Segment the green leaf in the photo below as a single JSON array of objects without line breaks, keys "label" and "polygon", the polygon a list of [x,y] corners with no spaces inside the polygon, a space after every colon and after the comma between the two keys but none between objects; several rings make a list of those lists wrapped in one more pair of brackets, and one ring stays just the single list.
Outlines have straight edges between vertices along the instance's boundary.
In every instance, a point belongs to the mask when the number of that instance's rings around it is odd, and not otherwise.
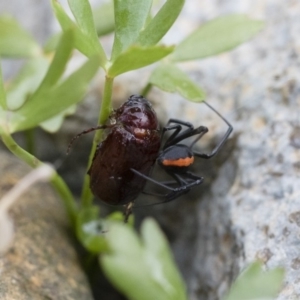
[{"label": "green leaf", "polygon": [[3,109],[7,109],[6,94],[5,92],[3,79],[2,72],[1,61],[0,63],[0,110],[1,108]]},{"label": "green leaf", "polygon": [[62,35],[62,31],[51,36],[46,42],[43,49],[46,54],[55,51],[58,46],[60,40]]},{"label": "green leaf", "polygon": [[173,258],[170,254],[169,246],[166,239],[160,230],[156,222],[151,219],[147,219],[142,225],[141,232],[144,244],[146,251],[147,258],[150,263],[148,267],[152,269],[152,274],[155,275],[157,282],[161,284],[165,290],[166,294],[169,294],[169,299],[186,299],[186,292],[185,288],[184,283],[177,269]]},{"label": "green leaf", "polygon": [[103,252],[108,252],[108,247],[105,236],[106,232],[106,225],[104,220],[99,219],[99,207],[93,206],[85,209],[81,209],[77,216],[76,223],[76,231],[77,237],[82,244],[89,252],[97,254]]},{"label": "green leaf", "polygon": [[73,47],[73,35],[72,31],[66,31],[62,36],[58,47],[49,69],[46,74],[49,63],[47,59],[43,57],[36,58],[31,60],[23,67],[21,71],[9,87],[7,92],[8,106],[11,110],[17,109],[23,105],[26,100],[30,98],[39,85],[39,91],[42,89],[47,89],[55,84],[61,76],[70,57]]},{"label": "green leaf", "polygon": [[69,5],[78,25],[82,32],[84,33],[92,39],[95,39],[98,43],[98,38],[96,32],[95,26],[94,24],[92,12],[90,4],[88,0],[68,0]]},{"label": "green leaf", "polygon": [[14,18],[7,16],[2,16],[0,19],[0,56],[13,57],[35,57],[41,54],[41,49],[40,47],[31,36],[31,35],[22,28]]},{"label": "green leaf", "polygon": [[0,139],[3,134],[7,134],[8,128],[7,124],[8,114],[9,112],[2,110],[1,106],[0,108]]},{"label": "green leaf", "polygon": [[93,16],[90,4],[88,0],[68,0],[69,5],[74,16],[77,22],[79,28],[88,38],[89,36],[90,41],[98,51],[101,57],[105,58],[106,56],[104,51],[98,39],[98,38],[93,18]]},{"label": "green leaf", "polygon": [[52,4],[55,15],[59,22],[61,27],[62,27],[63,31],[68,31],[71,29],[74,31],[75,47],[77,49],[82,53],[88,57],[91,57],[98,53],[100,59],[98,64],[104,68],[107,60],[105,54],[101,50],[102,47],[99,43],[97,44],[87,35],[81,31],[78,27],[70,18],[63,9],[60,4],[56,0],[52,0]]},{"label": "green leaf", "polygon": [[61,113],[52,118],[45,121],[40,124],[41,128],[50,133],[54,133],[58,131],[62,125],[63,122],[66,116],[70,115],[75,113],[76,109],[76,105],[73,105]]},{"label": "green leaf", "polygon": [[107,34],[113,32],[115,27],[114,14],[114,9],[113,2],[112,0],[108,2],[101,5],[93,10],[93,16],[96,29],[98,36],[102,36]]},{"label": "green leaf", "polygon": [[118,75],[126,72],[144,67],[153,63],[159,60],[168,55],[173,51],[174,47],[172,46],[164,46],[152,46],[147,48],[139,46],[132,46],[126,50],[126,51],[119,55],[110,68],[109,67],[108,74],[109,76],[114,77]]},{"label": "green leaf", "polygon": [[61,27],[63,31],[68,31],[71,29],[75,30],[74,31],[75,41],[75,47],[81,52],[85,55],[89,57],[95,54],[97,51],[89,41],[89,40],[80,30],[77,26],[69,17],[58,2],[56,1],[58,0],[52,0],[52,4],[55,15],[60,24]]},{"label": "green leaf", "polygon": [[170,58],[175,61],[184,61],[203,58],[208,56],[212,56],[232,49],[251,38],[263,28],[264,23],[261,21],[253,20],[243,15],[229,15],[215,19],[203,25],[189,36],[177,46]]},{"label": "green leaf", "polygon": [[60,113],[72,105],[80,101],[83,97],[91,80],[97,72],[99,64],[99,57],[97,56],[92,58],[79,69],[71,75],[64,81],[60,84],[50,89],[44,89],[40,92],[34,94],[32,98],[27,101],[12,117],[10,121],[10,128],[11,132],[14,132],[34,127]]},{"label": "green leaf", "polygon": [[[124,214],[122,212],[118,211],[115,211],[113,212],[106,217],[106,220],[117,221],[125,222],[124,221]],[[127,224],[127,225],[134,226],[134,217],[132,213],[129,217]]]},{"label": "green leaf", "polygon": [[142,226],[143,244],[131,227],[121,223],[113,224],[109,227],[107,235],[107,241],[109,246],[110,252],[101,256],[101,264],[106,275],[117,288],[126,295],[127,298],[133,300],[183,300],[187,299],[184,285],[171,257],[170,250],[164,237],[154,221],[146,220]]},{"label": "green leaf", "polygon": [[124,51],[131,45],[135,43],[147,19],[152,4],[152,0],[114,0],[115,24],[115,35],[113,47],[111,60],[113,61]]},{"label": "green leaf", "polygon": [[187,74],[182,71],[173,64],[160,64],[154,71],[151,75],[149,81],[152,84],[156,86],[162,90],[169,92],[177,92],[183,97],[191,101],[195,102],[199,102],[205,100],[205,92],[188,77]]},{"label": "green leaf", "polygon": [[140,34],[138,38],[137,42],[143,46],[148,46],[157,44],[168,31],[175,21],[181,11],[184,4],[184,0],[168,0],[159,11],[146,27]]},{"label": "green leaf", "polygon": [[72,52],[74,44],[73,32],[74,31],[71,30],[64,32],[62,36],[58,45],[57,50],[48,71],[39,88],[40,90],[44,89],[48,89],[56,84],[59,79],[63,73],[65,69],[67,62],[68,62]]},{"label": "green leaf", "polygon": [[19,108],[24,104],[27,99],[31,97],[40,84],[44,77],[50,64],[50,62],[45,57],[41,56],[40,57],[31,59],[24,65],[16,77],[10,83],[7,88],[7,105],[10,110],[15,110]]},{"label": "green leaf", "polygon": [[256,262],[251,265],[240,275],[232,286],[228,295],[224,300],[258,300],[263,299],[268,300],[275,299],[278,294],[283,283],[284,275],[284,270],[280,268],[275,269],[267,271],[263,271],[261,263]]}]

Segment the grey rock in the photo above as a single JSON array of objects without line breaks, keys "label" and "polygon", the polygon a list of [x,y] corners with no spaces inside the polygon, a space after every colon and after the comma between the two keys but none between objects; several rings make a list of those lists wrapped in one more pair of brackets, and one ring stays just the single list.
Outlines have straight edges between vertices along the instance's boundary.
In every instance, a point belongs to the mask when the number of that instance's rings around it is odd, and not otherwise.
[{"label": "grey rock", "polygon": [[[4,300],[18,299],[22,300],[41,299],[93,299],[87,279],[76,251],[76,244],[72,236],[67,215],[62,202],[48,184],[39,184],[34,186],[15,203],[9,212],[14,221],[15,233],[14,241],[11,248],[4,254],[0,256],[0,298]],[[25,175],[31,170],[10,154],[0,150],[0,198]]]},{"label": "grey rock", "polygon": [[[185,264],[192,266],[187,278],[191,299],[220,299],[228,287],[230,283],[247,264],[257,259],[263,260],[266,270],[280,266],[286,269],[285,283],[277,299],[296,299],[300,298],[299,281],[299,193],[300,175],[299,126],[300,122],[299,79],[299,36],[300,22],[298,16],[300,12],[300,3],[293,1],[243,1],[243,5],[237,5],[241,1],[226,1],[226,4],[218,1],[210,1],[210,6],[215,15],[231,12],[242,12],[265,21],[265,29],[252,41],[227,54],[201,61],[198,65],[200,71],[191,71],[192,76],[204,87],[208,96],[207,100],[228,118],[234,127],[235,149],[220,168],[218,174],[198,205],[197,212],[192,213],[189,218],[197,220],[194,225],[196,245],[193,249],[194,253]],[[173,244],[175,250],[182,254],[190,248],[191,242],[178,248],[179,241]],[[212,129],[214,136],[216,126],[203,117],[200,122]],[[192,230],[189,226],[184,226],[176,240],[180,241],[185,231]],[[200,104],[198,110],[186,115],[190,119],[201,111]]]},{"label": "grey rock", "polygon": [[[231,139],[217,156],[211,161],[199,161],[195,171],[205,177],[205,183],[200,189],[195,189],[186,197],[165,205],[136,210],[137,219],[150,215],[154,215],[168,236],[178,263],[188,286],[190,299],[221,299],[240,271],[249,263],[257,259],[263,260],[266,269],[282,266],[286,269],[285,284],[277,300],[300,298],[299,281],[299,214],[300,145],[300,85],[299,60],[300,2],[292,0],[230,0],[226,1],[212,0],[206,0],[199,2],[187,1],[179,20],[164,39],[166,43],[177,43],[187,34],[204,22],[218,16],[231,13],[243,13],[266,22],[264,30],[251,41],[239,47],[234,51],[196,62],[188,63],[181,66],[208,93],[207,101],[226,117],[234,125],[234,132]],[[209,134],[199,142],[198,148],[209,150],[225,130],[225,125],[203,105],[186,102],[178,96],[160,92],[155,89],[148,96],[153,102],[163,125],[172,116],[192,122],[196,125],[206,125],[210,130]],[[127,74],[115,83],[114,98],[119,102],[123,102],[130,94],[137,93],[146,82],[152,67]],[[80,107],[80,117],[87,122],[92,119],[96,120],[94,104]],[[94,98],[101,94],[101,88],[98,84],[94,89]],[[75,126],[71,123],[68,128],[74,130]],[[109,37],[105,41],[108,45],[111,41]],[[78,131],[84,129],[81,123]]]}]

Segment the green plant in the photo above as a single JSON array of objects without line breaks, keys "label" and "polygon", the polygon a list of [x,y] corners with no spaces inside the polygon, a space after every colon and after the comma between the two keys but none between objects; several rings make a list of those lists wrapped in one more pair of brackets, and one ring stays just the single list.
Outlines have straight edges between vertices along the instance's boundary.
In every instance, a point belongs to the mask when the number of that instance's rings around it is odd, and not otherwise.
[{"label": "green plant", "polygon": [[[155,16],[151,14],[152,0],[132,0],[128,1],[116,0],[96,10],[94,16],[88,0],[68,0],[74,20],[66,14],[58,1],[52,0],[53,11],[62,28],[62,32],[50,38],[46,45],[42,47],[10,17],[0,17],[0,56],[14,58],[26,58],[26,63],[20,72],[12,82],[5,87],[0,71],[0,134],[3,142],[11,152],[34,168],[43,164],[39,159],[18,145],[12,135],[16,132],[27,131],[39,126],[49,131],[58,130],[65,116],[73,111],[75,105],[84,97],[89,85],[99,68],[105,70],[104,87],[98,124],[104,124],[111,111],[112,91],[114,80],[118,75],[147,66],[156,62],[158,63],[142,93],[145,97],[153,85],[165,91],[177,92],[187,99],[193,101],[202,101],[205,97],[204,91],[187,76],[177,65],[181,62],[198,59],[220,53],[231,49],[255,35],[263,26],[262,22],[250,19],[241,15],[231,15],[216,19],[202,26],[175,47],[158,44],[177,18],[184,4],[184,0],[167,0]],[[166,264],[165,272],[158,274],[165,280],[168,291],[161,290],[162,295],[154,299],[175,299],[170,291],[178,285],[183,289],[178,293],[178,299],[185,299],[185,292],[179,276],[176,272],[165,243],[153,222],[146,223],[143,228],[144,247],[140,245],[136,237],[132,238],[127,249],[122,249],[111,233],[118,234],[118,230],[126,232],[130,229],[119,223],[109,234],[103,234],[96,225],[107,226],[121,219],[120,214],[113,214],[105,220],[99,219],[98,208],[92,205],[93,198],[89,188],[89,177],[85,176],[80,205],[75,202],[73,195],[61,177],[56,172],[50,180],[64,202],[78,239],[92,253],[106,253],[100,258],[109,277],[114,281],[112,274],[114,266],[110,257],[114,252],[125,251],[121,256],[136,251],[141,259],[152,260],[157,268],[144,274],[153,289],[157,284],[157,272],[160,268],[160,263]],[[77,70],[65,78],[64,71],[75,48],[87,57],[87,61]],[[113,31],[115,37],[110,59],[108,59],[97,36]],[[101,131],[96,131],[89,159],[90,164],[97,145],[101,139]],[[155,237],[162,249],[153,248],[150,244],[148,236]],[[134,295],[123,286],[119,288],[130,295]],[[154,254],[160,254],[156,261]],[[124,264],[125,269],[131,266]]]}]

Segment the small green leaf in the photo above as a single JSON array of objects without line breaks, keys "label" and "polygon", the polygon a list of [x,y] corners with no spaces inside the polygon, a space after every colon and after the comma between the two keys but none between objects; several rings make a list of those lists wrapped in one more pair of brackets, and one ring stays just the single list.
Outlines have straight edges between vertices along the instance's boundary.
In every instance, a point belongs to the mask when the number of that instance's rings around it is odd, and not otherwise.
[{"label": "small green leaf", "polygon": [[7,109],[6,94],[5,92],[3,79],[2,75],[2,71],[1,62],[0,63],[0,108],[5,109]]},{"label": "small green leaf", "polygon": [[83,33],[78,27],[70,18],[63,9],[60,4],[56,0],[52,0],[52,4],[55,15],[59,22],[61,27],[62,27],[63,31],[68,31],[72,29],[74,33],[75,44],[75,48],[88,57],[91,57],[97,54],[100,59],[98,64],[104,68],[107,59],[104,53],[102,53],[101,48],[102,48],[100,44],[96,44],[90,37]]},{"label": "small green leaf", "polygon": [[72,105],[74,106],[71,106],[67,109],[61,113],[52,118],[45,121],[40,124],[41,128],[50,133],[54,133],[58,131],[62,125],[63,122],[66,116],[70,115],[75,113],[76,109],[76,105]]},{"label": "small green leaf", "polygon": [[170,252],[168,244],[166,239],[159,228],[157,224],[151,219],[147,219],[142,225],[141,232],[146,252],[147,257],[149,262],[149,268],[152,269],[152,273],[158,283],[162,286],[165,291],[165,293],[169,295],[169,299],[186,299],[186,292],[184,284],[179,272],[178,272],[173,258]]},{"label": "small green leaf", "polygon": [[164,46],[153,46],[145,48],[140,46],[132,46],[126,50],[126,51],[119,55],[110,68],[109,67],[108,74],[109,76],[114,77],[118,75],[126,72],[144,67],[158,61],[172,52],[174,48],[173,46]]},{"label": "small green leaf", "polygon": [[105,58],[106,56],[104,51],[98,39],[98,38],[93,18],[93,16],[90,4],[88,0],[68,0],[69,5],[74,16],[77,22],[79,28],[82,32],[82,33],[88,37],[90,41],[98,51],[101,57]]},{"label": "small green leaf", "polygon": [[186,300],[186,294],[184,285],[171,257],[170,250],[164,237],[157,226],[154,221],[146,220],[142,227],[142,233],[143,237],[142,242],[138,237],[131,227],[121,223],[113,224],[109,227],[107,235],[107,240],[110,251],[100,257],[103,269],[106,275],[117,288],[125,294],[128,299],[133,300]]},{"label": "small green leaf", "polygon": [[168,31],[175,21],[181,11],[184,4],[184,0],[168,0],[159,11],[146,27],[140,34],[138,38],[137,42],[143,46],[149,46],[157,44]]},{"label": "small green leaf", "polygon": [[152,4],[152,0],[114,0],[115,26],[115,35],[113,47],[111,60],[113,61],[124,51],[131,45],[135,42],[147,19]]},{"label": "small green leaf", "polygon": [[2,16],[0,19],[0,56],[13,57],[35,57],[41,54],[41,48],[31,36],[31,35],[22,28],[17,22],[14,18],[7,16]]},{"label": "small green leaf", "polygon": [[92,12],[90,4],[88,0],[68,0],[69,5],[78,25],[82,32],[88,36],[92,39],[98,40],[94,23],[93,18]]},{"label": "small green leaf", "polygon": [[24,104],[27,99],[31,97],[40,84],[44,77],[50,64],[50,62],[43,56],[39,56],[41,57],[31,59],[24,65],[16,77],[10,83],[7,88],[7,105],[10,110],[15,110],[19,108]]},{"label": "small green leaf", "polygon": [[99,64],[99,57],[98,56],[88,59],[90,60],[60,84],[50,89],[43,89],[40,93],[35,93],[33,97],[28,100],[10,119],[10,128],[11,132],[14,132],[34,127],[47,120],[55,116],[82,99],[86,91],[90,81],[97,72]]},{"label": "small green leaf", "polygon": [[61,6],[57,1],[58,0],[52,0],[52,3],[53,9],[57,19],[58,20],[63,31],[68,31],[71,29],[75,30],[74,31],[75,41],[75,47],[81,52],[85,55],[89,57],[93,55],[97,52],[93,45],[89,42],[87,37],[83,34],[77,26],[70,18],[66,13]]},{"label": "small green leaf", "polygon": [[97,254],[103,252],[108,252],[108,247],[105,236],[106,232],[106,226],[104,220],[99,219],[99,207],[93,206],[86,209],[81,209],[77,216],[76,223],[76,231],[77,237],[82,244],[89,252]]},{"label": "small green leaf", "polygon": [[64,72],[67,62],[68,62],[72,52],[74,44],[73,32],[74,31],[71,30],[64,32],[61,38],[54,57],[46,75],[41,84],[39,88],[40,90],[44,89],[48,89],[56,84],[56,83]]},{"label": "small green leaf", "polygon": [[[106,218],[106,220],[115,221],[119,221],[124,222],[124,214],[122,212],[118,211],[114,211],[113,213],[109,214]],[[132,213],[129,217],[127,224],[127,225],[134,226],[134,217]]]},{"label": "small green leaf", "polygon": [[51,36],[46,42],[44,46],[44,51],[46,54],[49,53],[54,52],[58,46],[60,40],[62,35],[62,31]]},{"label": "small green leaf", "polygon": [[9,113],[11,113],[4,110],[2,110],[1,106],[0,108],[0,139],[3,134],[7,134],[7,133],[9,130],[9,128],[7,124],[8,114]]},{"label": "small green leaf", "polygon": [[101,5],[93,10],[93,16],[96,29],[98,36],[102,36],[107,34],[113,32],[115,27],[114,14],[114,9],[113,2],[112,0],[108,2]]},{"label": "small green leaf", "polygon": [[284,270],[280,268],[275,269],[267,271],[263,271],[261,263],[256,262],[251,265],[243,272],[241,274],[234,283],[231,288],[229,294],[224,300],[257,300],[264,299],[268,300],[275,299],[278,294],[283,283],[284,275]]},{"label": "small green leaf", "polygon": [[264,23],[261,21],[253,20],[243,15],[229,15],[215,19],[205,24],[195,31],[177,46],[170,58],[175,61],[184,61],[203,58],[208,56],[212,56],[232,49],[251,38],[263,28]]},{"label": "small green leaf", "polygon": [[205,92],[188,77],[187,74],[182,71],[173,64],[160,64],[154,71],[151,75],[149,82],[162,90],[169,92],[176,92],[185,98],[191,101],[195,102],[199,102],[205,100]]},{"label": "small green leaf", "polygon": [[31,60],[23,67],[21,71],[9,87],[7,92],[8,106],[12,111],[22,106],[25,101],[31,96],[39,85],[39,90],[49,88],[55,84],[61,76],[70,57],[73,46],[73,35],[72,31],[66,31],[62,36],[53,60],[47,73],[46,73],[49,63],[47,59],[43,57],[36,58]]}]

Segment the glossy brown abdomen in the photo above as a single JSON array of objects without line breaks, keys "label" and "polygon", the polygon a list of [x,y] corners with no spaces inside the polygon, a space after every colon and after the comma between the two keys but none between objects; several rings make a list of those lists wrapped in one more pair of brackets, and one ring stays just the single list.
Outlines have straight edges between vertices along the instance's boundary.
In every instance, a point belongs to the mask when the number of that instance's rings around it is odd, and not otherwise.
[{"label": "glossy brown abdomen", "polygon": [[100,145],[94,156],[93,162],[88,172],[90,176],[90,186],[93,193],[101,200],[112,205],[118,205],[125,204],[134,200],[143,189],[145,184],[145,180],[139,176],[133,173],[130,169],[132,168],[146,175],[148,175],[151,168],[157,158],[160,146],[160,138],[157,130],[148,130],[143,137],[139,132],[138,137],[130,132],[121,125],[116,125],[111,130],[106,139]]}]

